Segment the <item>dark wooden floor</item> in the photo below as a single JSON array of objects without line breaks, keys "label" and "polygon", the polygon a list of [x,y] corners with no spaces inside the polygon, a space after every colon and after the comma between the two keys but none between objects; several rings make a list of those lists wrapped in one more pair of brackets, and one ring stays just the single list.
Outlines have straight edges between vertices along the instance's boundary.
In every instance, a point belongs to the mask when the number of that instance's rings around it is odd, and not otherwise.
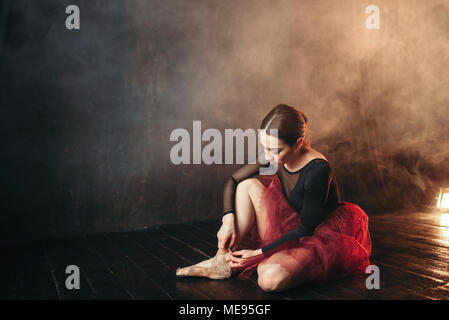
[{"label": "dark wooden floor", "polygon": [[[0,299],[220,299],[370,299],[449,299],[449,214],[426,212],[416,213],[400,213],[370,216],[370,227],[373,244],[373,255],[371,261],[380,268],[380,290],[368,290],[365,286],[366,275],[352,277],[322,286],[310,285],[278,293],[265,293],[257,285],[257,273],[249,280],[240,280],[235,276],[227,280],[212,280],[200,278],[175,278],[175,271],[178,266],[186,266],[213,257],[217,249],[216,233],[219,227],[219,221],[200,222],[186,225],[159,227],[147,230],[116,234],[94,235],[70,239],[45,241],[24,246],[3,246],[0,270]],[[77,265],[81,272],[81,288],[77,290],[67,290],[65,284],[66,277],[65,270],[68,265]]]}]

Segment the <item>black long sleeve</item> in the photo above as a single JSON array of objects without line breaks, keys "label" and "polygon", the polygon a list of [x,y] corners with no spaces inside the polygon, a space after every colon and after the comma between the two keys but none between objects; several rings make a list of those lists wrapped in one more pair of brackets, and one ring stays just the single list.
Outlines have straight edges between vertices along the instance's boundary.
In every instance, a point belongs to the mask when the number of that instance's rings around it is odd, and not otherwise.
[{"label": "black long sleeve", "polygon": [[[248,178],[252,177],[265,171],[269,172],[270,164],[268,163],[264,164],[259,161],[259,157],[263,155],[263,152],[254,162],[254,164],[247,164],[235,171],[231,176],[227,178],[223,186],[223,215],[231,212],[235,213],[235,193],[237,185],[242,181]],[[273,174],[274,172],[270,173]]]},{"label": "black long sleeve", "polygon": [[[304,179],[304,192],[302,209],[300,214],[301,222],[298,228],[286,234],[277,240],[262,248],[262,252],[266,252],[280,245],[286,241],[293,240],[298,240],[304,236],[311,236],[318,225],[323,222],[330,212],[332,207],[327,206],[332,178],[331,171],[327,164],[318,163],[317,165],[310,167]],[[293,193],[291,197],[295,196]]]}]

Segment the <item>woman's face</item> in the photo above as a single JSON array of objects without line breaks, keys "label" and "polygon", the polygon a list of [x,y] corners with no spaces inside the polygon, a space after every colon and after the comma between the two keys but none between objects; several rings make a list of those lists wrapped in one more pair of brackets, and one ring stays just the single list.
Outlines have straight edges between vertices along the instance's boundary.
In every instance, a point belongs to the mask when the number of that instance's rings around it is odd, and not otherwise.
[{"label": "woman's face", "polygon": [[271,164],[276,166],[280,166],[284,164],[289,161],[302,144],[296,144],[292,147],[284,143],[282,139],[279,139],[273,136],[268,135],[265,131],[260,131],[260,141],[264,148],[265,152],[265,157],[268,162],[269,160]]}]

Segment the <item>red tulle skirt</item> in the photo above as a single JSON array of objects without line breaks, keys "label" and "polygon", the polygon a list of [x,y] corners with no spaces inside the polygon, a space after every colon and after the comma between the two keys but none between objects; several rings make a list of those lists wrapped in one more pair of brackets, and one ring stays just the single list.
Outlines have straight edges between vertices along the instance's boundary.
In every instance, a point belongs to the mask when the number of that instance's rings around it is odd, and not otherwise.
[{"label": "red tulle skirt", "polygon": [[[358,205],[347,202],[341,202],[339,206],[316,228],[312,236],[303,237],[298,240],[287,241],[277,247],[262,254],[246,259],[244,264],[237,269],[240,279],[248,278],[260,263],[270,263],[279,264],[290,273],[293,282],[301,283],[308,282],[324,282],[338,279],[357,273],[365,273],[365,269],[370,263],[369,258],[371,254],[372,245],[368,225],[368,216]],[[294,230],[300,223],[300,216],[290,205],[282,192],[281,183],[277,175],[259,175],[257,177],[264,187],[260,201],[256,201],[257,221],[252,229],[244,238],[241,244],[241,249],[257,249],[271,243],[290,231]]]}]

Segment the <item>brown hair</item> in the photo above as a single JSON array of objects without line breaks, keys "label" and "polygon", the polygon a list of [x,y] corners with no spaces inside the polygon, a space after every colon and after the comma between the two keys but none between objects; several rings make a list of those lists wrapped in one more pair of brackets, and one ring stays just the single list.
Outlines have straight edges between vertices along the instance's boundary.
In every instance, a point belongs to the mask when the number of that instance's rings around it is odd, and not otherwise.
[{"label": "brown hair", "polygon": [[269,129],[277,129],[279,133],[277,137],[283,141],[291,147],[294,145],[299,137],[304,137],[303,141],[304,145],[310,147],[310,142],[307,136],[305,137],[308,131],[308,125],[307,127],[308,120],[305,114],[294,107],[283,104],[279,104],[270,111],[262,121],[260,129],[267,130],[266,133],[269,134]]}]

